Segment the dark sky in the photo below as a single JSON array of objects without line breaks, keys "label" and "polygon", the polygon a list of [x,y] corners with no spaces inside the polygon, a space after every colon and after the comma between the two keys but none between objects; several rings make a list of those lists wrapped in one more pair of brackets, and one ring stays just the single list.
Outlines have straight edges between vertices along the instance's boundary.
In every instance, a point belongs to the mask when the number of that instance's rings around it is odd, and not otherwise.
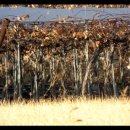
[{"label": "dark sky", "polygon": [[[130,15],[130,9],[128,8],[86,8],[88,9],[83,8],[79,8],[70,10],[64,9],[52,9],[36,8],[19,7],[16,9],[8,7],[3,7],[5,8],[0,8],[0,19],[7,17],[8,18],[12,19],[12,17],[17,16],[28,14],[31,16],[29,17],[28,21],[30,20],[35,21],[39,16],[39,21],[45,21],[54,20],[54,18],[62,17],[71,16],[79,17],[84,19],[85,18],[89,19],[93,18],[94,14],[100,12],[100,14],[104,15],[105,17],[108,12],[109,13],[116,16],[119,14],[127,14],[129,13]],[[13,16],[8,16],[10,15],[15,15]],[[105,13],[106,11],[107,13]]]}]

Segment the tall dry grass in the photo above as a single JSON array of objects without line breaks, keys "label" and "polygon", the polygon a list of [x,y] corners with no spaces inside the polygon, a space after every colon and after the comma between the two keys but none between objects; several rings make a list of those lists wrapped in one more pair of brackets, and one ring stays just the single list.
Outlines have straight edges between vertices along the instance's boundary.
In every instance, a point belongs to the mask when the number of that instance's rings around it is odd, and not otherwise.
[{"label": "tall dry grass", "polygon": [[116,99],[118,100],[112,99],[104,99],[106,100],[96,99],[90,100],[88,99],[78,98],[74,100],[67,99],[63,101],[49,101],[41,100],[40,102],[36,103],[32,101],[26,104],[25,102],[17,103],[15,102],[11,104],[7,103],[4,103],[0,105],[0,125],[130,125],[130,101],[126,99]]}]

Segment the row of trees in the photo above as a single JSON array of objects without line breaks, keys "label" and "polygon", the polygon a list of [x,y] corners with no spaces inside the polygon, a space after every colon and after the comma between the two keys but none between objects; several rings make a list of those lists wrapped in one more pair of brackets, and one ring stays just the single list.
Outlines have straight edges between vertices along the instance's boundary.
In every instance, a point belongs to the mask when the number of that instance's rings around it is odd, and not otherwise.
[{"label": "row of trees", "polygon": [[12,23],[8,29],[4,43],[1,49],[1,77],[4,77],[3,82],[4,87],[3,92],[3,98],[9,98],[8,87],[13,85],[14,91],[13,95],[14,99],[22,99],[22,95],[23,87],[28,84],[30,85],[30,92],[27,93],[32,97],[37,100],[41,97],[45,97],[50,96],[54,98],[57,97],[64,97],[69,95],[86,96],[91,96],[91,95],[108,97],[113,96],[118,97],[122,89],[129,85],[129,48],[130,36],[129,21],[120,17],[120,18],[96,20],[88,21],[86,20],[81,22],[73,21],[65,21],[46,23],[43,25],[33,25],[27,26],[17,21]]}]

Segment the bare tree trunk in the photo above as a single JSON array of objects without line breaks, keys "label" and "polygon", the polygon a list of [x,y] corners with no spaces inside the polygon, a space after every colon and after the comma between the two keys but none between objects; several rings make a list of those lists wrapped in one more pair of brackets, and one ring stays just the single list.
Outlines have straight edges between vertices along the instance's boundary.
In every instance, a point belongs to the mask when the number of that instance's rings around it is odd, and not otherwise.
[{"label": "bare tree trunk", "polygon": [[17,81],[17,59],[16,61],[17,57],[15,52],[14,57],[14,62],[13,69],[13,73],[14,77],[13,75],[14,79],[14,100],[16,100],[18,96],[18,92]]},{"label": "bare tree trunk", "polygon": [[73,60],[74,58],[73,62],[74,74],[75,83],[74,81],[75,86],[76,94],[77,95],[79,95],[79,90],[78,77],[78,60],[77,53],[77,49],[74,49],[73,52],[73,58],[74,56]]},{"label": "bare tree trunk", "polygon": [[108,90],[107,92],[108,87],[108,83],[109,69],[109,65],[110,67],[109,62],[110,64],[109,60],[110,60],[109,54],[109,50],[107,49],[105,49],[105,53],[104,58],[105,56],[104,66],[105,70],[104,77],[104,95],[107,99],[108,94]]},{"label": "bare tree trunk", "polygon": [[78,67],[79,73],[79,96],[81,93],[82,81],[82,59],[81,61],[82,57],[80,57],[80,62]]},{"label": "bare tree trunk", "polygon": [[17,56],[18,54],[17,59],[18,57],[17,62],[17,66],[18,72],[17,79],[18,83],[17,81],[18,85],[18,98],[21,99],[22,99],[21,86],[22,88],[21,83],[21,59],[20,48],[19,41],[17,44]]},{"label": "bare tree trunk", "polygon": [[114,67],[113,59],[114,53],[114,46],[112,45],[110,46],[111,52],[111,65],[112,79],[113,87],[114,93],[114,97],[117,97],[118,96],[116,83],[115,80]]},{"label": "bare tree trunk", "polygon": [[123,70],[122,57],[121,48],[120,46],[118,50],[119,54],[119,60],[120,72],[120,80],[122,83],[123,78],[123,74],[124,74]]},{"label": "bare tree trunk", "polygon": [[[88,63],[89,60],[89,57],[88,57],[88,43],[87,42],[85,47],[86,65],[87,67],[86,67],[86,73],[82,84],[82,92],[81,93],[82,93],[82,96],[85,96],[86,93],[86,82],[87,82],[87,78],[88,78],[89,70],[90,69],[91,63]],[[88,83],[87,87],[88,86],[88,91],[90,89],[90,84]],[[91,94],[89,93],[89,94]],[[89,91],[90,92],[90,91]]]},{"label": "bare tree trunk", "polygon": [[54,96],[53,93],[54,95],[53,91],[55,83],[57,79],[57,75],[55,73],[55,60],[53,56],[52,59],[49,60],[49,63],[50,67],[49,65],[50,77],[50,83],[49,87],[46,92],[45,91],[44,97],[48,95],[49,97],[53,97]]},{"label": "bare tree trunk", "polygon": [[37,102],[39,98],[38,97],[38,84],[37,79],[38,81],[37,68],[37,58],[35,62],[35,67],[34,78],[34,82],[35,94],[35,99]]},{"label": "bare tree trunk", "polygon": [[3,95],[2,99],[6,99],[7,101],[8,97],[8,53],[6,48],[5,57],[5,85],[3,91]]},{"label": "bare tree trunk", "polygon": [[64,79],[65,72],[62,60],[60,63],[62,71],[63,71],[62,74],[61,80],[61,84],[63,88],[63,97],[67,96],[66,95],[66,89]]},{"label": "bare tree trunk", "polygon": [[52,80],[54,76],[54,58],[50,59],[50,63],[49,61],[50,67],[50,79]]},{"label": "bare tree trunk", "polygon": [[45,62],[44,57],[45,59],[42,48],[41,50],[42,56],[42,63],[41,67],[42,75],[42,82],[41,86],[43,91],[42,90],[42,95],[44,95],[44,91],[46,83],[45,78],[46,80],[45,74],[46,76],[45,69]]}]

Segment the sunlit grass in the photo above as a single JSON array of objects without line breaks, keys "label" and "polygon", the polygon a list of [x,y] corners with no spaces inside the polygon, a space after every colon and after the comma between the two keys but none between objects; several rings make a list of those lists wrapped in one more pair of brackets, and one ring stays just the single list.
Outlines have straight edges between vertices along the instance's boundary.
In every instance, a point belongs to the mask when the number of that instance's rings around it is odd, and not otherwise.
[{"label": "sunlit grass", "polygon": [[24,102],[19,103],[13,102],[12,104],[6,103],[0,105],[0,125],[130,125],[130,101],[126,99],[117,99],[119,100],[111,99],[107,99],[103,100],[99,99],[92,100],[80,98],[74,100],[66,99],[62,101],[48,101],[42,100],[38,103],[34,103],[33,101],[28,102],[27,104]]}]

